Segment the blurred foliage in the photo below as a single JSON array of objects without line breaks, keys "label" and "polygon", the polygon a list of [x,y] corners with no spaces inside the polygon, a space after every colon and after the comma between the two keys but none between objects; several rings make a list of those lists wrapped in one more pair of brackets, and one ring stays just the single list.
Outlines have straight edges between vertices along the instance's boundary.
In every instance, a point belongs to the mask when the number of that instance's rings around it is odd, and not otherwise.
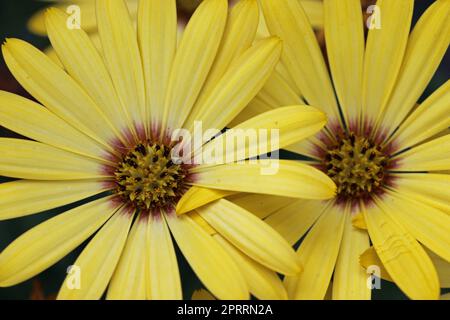
[{"label": "blurred foliage", "polygon": [[[65,276],[67,267],[72,264],[88,241],[86,242],[59,262],[38,276],[19,285],[9,288],[0,288],[0,299],[50,299],[56,294]],[[19,38],[27,41],[39,48],[45,48],[49,43],[47,39],[33,35],[26,28],[28,18],[36,11],[47,4],[43,2],[30,0],[12,1],[1,0],[0,5],[0,41],[3,42],[5,38],[12,37]],[[0,251],[21,234],[43,221],[78,205],[78,203],[77,203],[27,217],[0,222]],[[201,284],[183,257],[177,249],[185,299],[189,299],[194,290],[201,288]],[[450,58],[448,52],[441,65],[423,96],[422,100],[429,95],[448,79],[450,72]],[[26,92],[18,85],[7,70],[0,56],[0,89],[18,93],[27,96]],[[382,281],[382,289],[373,291],[373,299],[406,299],[402,292],[392,283]],[[433,1],[434,0],[416,0],[416,7],[414,17],[414,22]],[[0,136],[18,137],[17,135],[5,129],[0,126]],[[296,159],[296,155],[282,151],[281,156],[285,158]],[[0,177],[0,183],[12,180]],[[193,3],[199,0],[188,0]]]}]

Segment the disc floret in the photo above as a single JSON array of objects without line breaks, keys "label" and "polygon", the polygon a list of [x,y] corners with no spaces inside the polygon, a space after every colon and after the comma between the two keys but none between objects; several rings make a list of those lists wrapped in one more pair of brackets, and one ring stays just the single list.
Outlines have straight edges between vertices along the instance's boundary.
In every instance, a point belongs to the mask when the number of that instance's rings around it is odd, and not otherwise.
[{"label": "disc floret", "polygon": [[337,143],[328,147],[323,162],[327,175],[337,184],[337,196],[339,200],[349,200],[351,201],[368,198],[371,194],[376,193],[384,186],[387,179],[387,168],[389,164],[389,156],[383,152],[383,148],[375,143],[369,138],[362,136],[358,136],[353,133],[347,133],[338,138]]},{"label": "disc floret", "polygon": [[186,188],[186,183],[187,171],[182,164],[176,164],[171,159],[171,147],[162,144],[146,142],[137,144],[135,148],[126,153],[118,164],[114,173],[116,186],[115,192],[119,196],[127,203],[131,203],[134,207],[146,210],[157,208],[163,208],[175,204],[184,192]]}]

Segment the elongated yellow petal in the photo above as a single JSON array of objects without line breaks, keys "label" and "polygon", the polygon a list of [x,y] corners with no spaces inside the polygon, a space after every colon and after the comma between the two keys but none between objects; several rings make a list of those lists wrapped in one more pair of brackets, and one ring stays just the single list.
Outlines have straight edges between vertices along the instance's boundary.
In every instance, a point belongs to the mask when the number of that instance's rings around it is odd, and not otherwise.
[{"label": "elongated yellow petal", "polygon": [[209,203],[235,193],[237,193],[233,191],[215,190],[205,188],[197,187],[191,187],[182,197],[178,202],[176,208],[176,214],[182,214],[191,211],[197,208]]},{"label": "elongated yellow petal", "polygon": [[81,200],[99,193],[107,189],[103,186],[101,182],[93,181],[35,181],[21,180],[0,184],[0,220],[15,218],[37,213]]},{"label": "elongated yellow petal", "polygon": [[223,163],[228,163],[252,158],[261,154],[266,154],[280,149],[313,135],[325,126],[326,122],[326,115],[318,110],[309,106],[291,106],[279,108],[260,114],[229,130],[225,133],[203,146],[202,150],[204,159],[215,150],[222,150],[223,158]]},{"label": "elongated yellow petal", "polygon": [[126,106],[129,111],[132,120],[139,131],[146,129],[149,115],[146,109],[145,98],[145,88],[144,77],[141,58],[136,34],[125,3],[123,0],[114,1],[104,0],[98,0],[96,3],[96,8],[98,27],[105,61],[116,90],[120,99]]},{"label": "elongated yellow petal", "polygon": [[310,22],[313,27],[319,29],[319,30],[323,28],[324,22],[324,14],[323,1],[311,0],[299,0],[306,13]]},{"label": "elongated yellow petal", "polygon": [[246,210],[225,199],[221,199],[206,206],[197,209],[197,212],[222,236],[229,241],[239,249],[253,259],[270,269],[283,274],[295,275],[299,273],[301,269],[293,250],[285,240],[267,224]]},{"label": "elongated yellow petal", "polygon": [[[263,87],[255,98],[231,121],[228,127],[234,127],[251,118],[264,112],[272,110],[281,106],[287,106],[292,105],[305,104],[302,98],[296,93],[294,88],[287,82],[279,71],[275,70],[267,80]],[[280,64],[276,65],[280,67]]]},{"label": "elongated yellow petal", "polygon": [[277,107],[284,106],[303,104],[303,100],[297,93],[293,87],[285,80],[283,76],[279,71],[275,70],[269,78],[260,92],[258,93],[258,97],[271,106],[275,108]]},{"label": "elongated yellow petal", "polygon": [[281,61],[286,67],[298,88],[308,102],[312,105],[321,107],[323,111],[329,115],[331,121],[337,121],[339,117],[336,100],[334,96],[333,88],[328,73],[322,54],[314,33],[307,16],[298,0],[288,0],[282,1],[260,0],[267,25],[271,34],[278,36],[283,40],[284,48]]},{"label": "elongated yellow petal", "polygon": [[282,208],[297,200],[289,198],[280,196],[269,196],[261,194],[247,193],[239,193],[226,198],[229,199],[228,200],[252,213],[261,219],[265,218],[276,211]]},{"label": "elongated yellow petal", "polygon": [[395,133],[393,138],[396,146],[399,146],[399,151],[405,149],[425,140],[444,130],[450,126],[450,117],[448,116],[450,113],[450,80],[449,80],[437,90],[422,103],[407,119],[400,127],[400,129]]},{"label": "elongated yellow petal", "polygon": [[173,213],[165,214],[170,229],[180,249],[194,271],[205,286],[210,292],[220,299],[249,299],[248,289],[245,280],[240,272],[238,267],[232,259],[217,242],[187,215],[177,216]]},{"label": "elongated yellow petal", "polygon": [[309,157],[315,161],[319,160],[323,157],[320,153],[324,150],[326,150],[326,148],[320,140],[320,132],[318,135],[305,139],[302,141],[298,142],[286,147],[285,149],[292,152]]},{"label": "elongated yellow petal", "polygon": [[326,208],[328,204],[327,202],[322,202],[314,200],[297,200],[286,206],[285,206],[267,217],[264,221],[267,223],[285,238],[291,246],[293,245],[301,239],[322,214]]},{"label": "elongated yellow petal", "polygon": [[81,271],[80,278],[80,289],[73,289],[72,285],[71,274],[68,275],[61,287],[57,299],[64,300],[100,299],[105,291],[118,262],[126,242],[128,233],[133,219],[133,213],[123,207],[117,211],[88,244],[77,259],[74,264]]},{"label": "elongated yellow petal", "polygon": [[67,22],[68,16],[62,11],[55,9],[49,9],[46,14],[46,23],[50,41],[57,53],[58,57],[71,77],[77,81],[101,109],[114,126],[116,132],[119,136],[124,134],[130,126],[128,115],[124,105],[120,101],[102,58],[98,51],[85,32],[81,29],[71,29],[67,28]]},{"label": "elongated yellow petal", "polygon": [[[51,3],[52,7],[55,7],[63,11],[67,12],[69,8],[73,5],[78,6],[81,14],[80,20],[81,24],[81,28],[87,32],[95,32],[97,29],[97,23],[95,7],[95,1],[77,0],[58,0],[57,3]],[[28,29],[32,32],[44,37],[47,33],[45,22],[45,12],[47,11],[47,7],[43,9],[38,11],[32,16],[28,22]],[[131,17],[135,19],[137,12],[137,8],[138,0],[126,0],[130,13]],[[74,11],[68,11],[73,15]]]},{"label": "elongated yellow petal", "polygon": [[[367,269],[372,266],[377,266],[380,270],[380,275],[382,279],[393,282],[393,281],[384,267],[374,248],[370,246],[360,257],[360,262],[361,266]],[[450,288],[450,263],[444,260],[432,252],[428,250],[426,251],[433,263],[437,271],[441,288]]]},{"label": "elongated yellow petal", "polygon": [[226,251],[234,260],[238,265],[249,287],[250,292],[257,298],[261,300],[287,300],[287,294],[281,280],[277,274],[251,259],[218,234],[213,237]]},{"label": "elongated yellow petal", "polygon": [[383,279],[388,281],[393,282],[393,281],[380,259],[375,250],[374,247],[371,247],[362,252],[359,258],[359,262],[360,264],[363,268],[367,269],[374,266],[378,268],[379,274],[376,276],[380,276]]},{"label": "elongated yellow petal", "polygon": [[5,127],[20,134],[35,140],[69,151],[102,160],[101,156],[106,154],[106,151],[96,142],[72,127],[58,117],[47,109],[32,101],[4,91],[0,91],[0,124]]},{"label": "elongated yellow petal", "polygon": [[396,190],[400,193],[432,206],[445,212],[450,215],[450,204],[448,199],[450,199],[450,176],[446,174],[416,173],[410,173],[406,174],[394,174],[395,180]]},{"label": "elongated yellow petal", "polygon": [[[219,82],[230,66],[250,47],[254,40],[259,20],[259,12],[258,5],[256,0],[243,0],[238,2],[230,11],[220,47],[213,65],[210,71],[197,101],[188,119],[196,119],[196,115],[202,105]],[[186,120],[189,123],[194,120]]]},{"label": "elongated yellow petal", "polygon": [[19,139],[0,138],[0,154],[2,155],[0,159],[0,175],[17,178],[36,180],[67,180],[88,179],[101,178],[106,176],[102,173],[102,164],[98,161],[37,142]]},{"label": "elongated yellow petal", "polygon": [[439,295],[439,280],[435,269],[430,259],[422,247],[404,227],[391,217],[392,213],[389,215],[376,206],[365,208],[364,215],[371,240],[376,251],[382,262],[389,274],[404,293],[412,299],[437,299]]},{"label": "elongated yellow petal", "polygon": [[347,208],[344,233],[341,244],[333,278],[333,283],[332,294],[333,300],[370,300],[371,296],[371,290],[366,283],[369,276],[364,269],[359,263],[360,254],[364,252],[370,245],[367,231],[354,228],[351,219],[351,212]]},{"label": "elongated yellow petal", "polygon": [[326,293],[328,288],[338,255],[345,224],[345,215],[342,209],[331,205],[321,216],[301,244],[297,252],[298,255],[303,264],[303,271],[301,275],[296,277],[286,277],[284,281],[290,299],[324,299]]},{"label": "elongated yellow petal", "polygon": [[144,300],[146,297],[146,282],[147,246],[147,220],[141,216],[136,219],[131,229],[119,261],[110,282],[108,289],[106,298],[109,300]]},{"label": "elongated yellow petal", "polygon": [[147,107],[150,112],[152,129],[157,130],[160,128],[163,116],[164,106],[168,83],[177,44],[177,23],[176,0],[144,0],[139,2],[138,23],[138,37],[145,78],[146,96]]},{"label": "elongated yellow petal", "polygon": [[97,230],[114,212],[115,208],[110,198],[104,198],[76,208],[48,220],[31,229],[23,234],[8,246],[0,255],[0,286],[3,287],[15,285],[32,277],[43,271],[58,261],[79,245]]},{"label": "elongated yellow petal", "polygon": [[450,262],[450,215],[416,200],[412,197],[405,196],[400,193],[389,191],[388,194],[379,205],[398,221],[402,221],[402,225],[421,243],[446,260]]},{"label": "elongated yellow petal", "polygon": [[163,126],[170,131],[181,128],[193,106],[201,90],[216,56],[222,37],[226,22],[228,5],[226,0],[206,0],[199,6],[190,20],[184,32],[174,60],[167,91],[167,96],[165,101],[164,118]]},{"label": "elongated yellow petal", "polygon": [[21,40],[15,39],[8,39],[2,47],[3,54],[6,62],[11,72],[24,88],[34,97],[58,116],[76,128],[108,147],[107,143],[114,139],[115,135],[112,125],[106,118],[104,114],[82,88],[62,69],[53,62],[43,53],[31,45]]},{"label": "elongated yellow petal", "polygon": [[351,128],[357,127],[360,119],[361,111],[361,95],[363,71],[364,47],[365,47],[364,38],[363,20],[360,0],[324,0],[324,26],[327,51],[333,80],[337,95],[347,121],[347,125]]},{"label": "elongated yellow petal", "polygon": [[199,167],[194,172],[194,185],[216,189],[267,194],[297,198],[318,199],[325,199],[332,198],[335,193],[335,186],[331,179],[320,171],[314,168],[301,163],[287,160],[258,160],[257,163],[248,163],[248,162],[229,164],[213,167]]},{"label": "elongated yellow petal", "polygon": [[178,300],[182,299],[182,293],[180,277],[177,260],[171,236],[166,222],[162,214],[159,216],[150,215],[148,218],[147,237],[147,255],[148,259],[146,271],[147,275],[147,298],[154,300]]},{"label": "elongated yellow petal", "polygon": [[249,103],[228,125],[229,127],[233,127],[238,125],[243,122],[264,112],[270,111],[274,109],[273,107],[264,101],[258,96],[256,96],[253,100],[249,102]]},{"label": "elongated yellow petal", "polygon": [[393,89],[402,64],[410,30],[414,1],[410,0],[400,1],[378,0],[377,3],[381,19],[381,29],[376,28],[369,30],[364,60],[363,101],[362,113],[365,121],[372,121],[366,125],[373,125],[380,112],[384,110]]},{"label": "elongated yellow petal", "polygon": [[[212,129],[223,129],[256,95],[270,75],[279,59],[282,47],[281,42],[278,38],[269,38],[260,41],[243,53],[231,67],[227,71],[204,102],[195,116],[195,118],[190,119],[191,123],[186,123],[187,128],[193,128],[193,121],[202,121],[203,128]],[[212,137],[205,137],[206,140]]]},{"label": "elongated yellow petal", "polygon": [[421,95],[428,84],[439,65],[450,43],[450,25],[448,22],[450,15],[450,2],[446,0],[437,0],[430,6],[417,23],[409,39],[404,59],[395,89],[386,107],[386,110],[380,114],[389,131],[387,135],[393,132],[415,105]]},{"label": "elongated yellow petal", "polygon": [[403,153],[396,157],[399,162],[398,170],[405,171],[429,171],[450,170],[450,134],[445,135],[445,136],[435,139],[413,148]]}]

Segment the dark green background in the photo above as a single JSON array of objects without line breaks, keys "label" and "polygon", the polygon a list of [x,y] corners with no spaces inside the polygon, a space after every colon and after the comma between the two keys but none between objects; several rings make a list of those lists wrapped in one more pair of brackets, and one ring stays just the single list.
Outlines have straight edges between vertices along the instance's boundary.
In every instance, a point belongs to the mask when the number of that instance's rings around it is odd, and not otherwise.
[{"label": "dark green background", "polygon": [[[0,42],[9,36],[25,40],[40,48],[48,46],[48,39],[35,36],[29,33],[26,27],[27,20],[34,12],[46,4],[42,2],[29,0],[0,0]],[[0,222],[0,252],[18,236],[35,225],[76,205],[76,204],[27,217]],[[36,277],[43,285],[46,294],[56,294],[64,278],[67,266],[73,263],[85,244],[71,253],[55,265]],[[188,266],[182,255],[178,254],[183,284],[184,298],[190,299],[192,291],[202,286]],[[0,288],[0,299],[29,299],[33,279],[19,285],[9,288]],[[423,96],[425,98],[447,80],[449,76],[449,57],[448,53]],[[27,95],[14,80],[6,69],[2,57],[0,57],[0,89]],[[382,282],[382,290],[374,290],[373,299],[407,299],[396,286],[388,282]],[[429,0],[416,0],[415,21],[421,14],[433,1]],[[18,136],[1,127],[0,126],[0,136]],[[0,182],[8,181],[8,179],[0,177]],[[282,153],[285,157],[292,158],[290,154]]]}]

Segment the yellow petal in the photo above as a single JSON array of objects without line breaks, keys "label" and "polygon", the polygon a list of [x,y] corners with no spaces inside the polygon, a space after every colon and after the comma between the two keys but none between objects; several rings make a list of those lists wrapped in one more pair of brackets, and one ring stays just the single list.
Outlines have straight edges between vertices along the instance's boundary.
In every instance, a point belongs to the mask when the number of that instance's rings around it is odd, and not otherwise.
[{"label": "yellow petal", "polygon": [[385,109],[381,114],[385,122],[389,131],[385,134],[390,135],[404,119],[414,106],[425,89],[439,65],[450,43],[450,24],[448,23],[450,11],[450,2],[446,0],[437,0],[430,6],[417,23],[409,39],[402,66],[400,71],[395,89]]},{"label": "yellow petal", "polygon": [[364,216],[367,224],[370,237],[374,247],[384,266],[397,285],[406,295],[412,299],[437,299],[439,295],[439,280],[435,269],[430,259],[422,247],[406,229],[389,215],[375,205],[364,210]]},{"label": "yellow petal", "polygon": [[[384,267],[374,248],[370,246],[360,257],[360,263],[362,267],[366,268],[373,266],[377,266],[380,270],[380,275],[382,279],[393,282],[393,281]],[[450,263],[444,260],[432,252],[428,250],[426,251],[433,263],[437,271],[441,288],[450,288]]]},{"label": "yellow petal", "polygon": [[118,262],[126,242],[131,223],[133,219],[133,213],[127,209],[123,208],[118,210],[104,226],[100,230],[84,249],[75,262],[73,266],[79,267],[80,273],[80,289],[73,289],[72,284],[72,279],[73,275],[69,274],[62,285],[57,298],[60,300],[80,300],[84,299],[89,300],[101,298],[109,282]]},{"label": "yellow petal", "polygon": [[384,110],[393,89],[402,64],[410,30],[414,1],[410,0],[400,1],[378,0],[377,4],[379,8],[381,16],[381,29],[373,29],[369,30],[364,60],[363,101],[363,105],[362,110],[365,121],[371,121],[365,124],[369,126],[373,124],[380,113]]},{"label": "yellow petal", "polygon": [[[208,188],[226,190],[267,194],[297,198],[318,199],[325,199],[332,198],[335,193],[335,186],[332,180],[319,170],[301,163],[287,160],[258,160],[256,164],[247,162],[222,165],[214,167],[197,167],[194,172],[194,185]],[[267,174],[270,170],[274,174]]]},{"label": "yellow petal", "polygon": [[413,112],[400,127],[398,131],[394,134],[393,141],[395,146],[399,146],[399,151],[405,149],[425,140],[444,130],[450,126],[450,117],[448,116],[450,113],[450,80],[449,80],[430,96],[416,109]]},{"label": "yellow petal", "polygon": [[266,112],[274,109],[273,107],[266,102],[261,99],[261,97],[257,96],[256,96],[233,120],[231,120],[227,127],[232,127],[236,126],[245,121],[264,112]]},{"label": "yellow petal", "polygon": [[108,289],[106,298],[109,300],[144,300],[146,297],[146,279],[147,249],[147,219],[141,216],[135,221],[127,238],[127,240],[119,261],[110,282]]},{"label": "yellow petal", "polygon": [[146,271],[148,284],[147,287],[147,298],[154,300],[178,300],[182,299],[182,293],[180,277],[177,260],[171,236],[166,222],[162,214],[158,216],[151,215],[148,217],[147,238],[147,255],[148,259]]},{"label": "yellow petal", "polygon": [[322,214],[329,203],[313,200],[295,200],[290,204],[281,208],[270,215],[264,220],[266,222],[286,239],[290,245],[296,244],[306,233]]},{"label": "yellow petal", "polygon": [[450,199],[450,176],[446,174],[416,173],[409,173],[405,174],[394,174],[396,189],[400,193],[437,208],[449,214],[450,214],[450,204],[448,199]]},{"label": "yellow petal", "polygon": [[379,205],[387,212],[398,221],[402,221],[402,225],[410,232],[412,236],[425,246],[446,260],[450,262],[450,216],[439,210],[423,203],[412,197],[406,196],[398,192],[390,191]]},{"label": "yellow petal", "polygon": [[31,45],[21,40],[15,39],[8,39],[2,48],[3,54],[6,62],[11,72],[24,88],[35,98],[58,116],[76,128],[108,147],[108,143],[116,137],[111,123],[107,120],[105,115],[81,87],[62,69],[53,62],[43,53]]},{"label": "yellow petal", "polygon": [[314,33],[307,16],[298,0],[287,0],[283,1],[261,0],[261,3],[267,25],[271,34],[278,36],[283,40],[284,48],[281,60],[294,80],[296,85],[310,105],[319,106],[330,116],[330,121],[337,121],[339,117],[337,103],[335,98],[331,81],[319,46]]},{"label": "yellow petal", "polygon": [[[195,120],[202,121],[202,127],[222,130],[256,95],[270,75],[279,59],[282,47],[281,42],[278,38],[269,38],[260,41],[247,50],[237,60],[227,71],[199,108],[198,112],[194,114],[195,118],[190,118],[186,123],[187,128],[192,129]],[[207,139],[212,137],[204,137]]]},{"label": "yellow petal", "polygon": [[254,40],[259,19],[259,12],[258,5],[256,0],[243,0],[236,3],[230,11],[220,47],[212,67],[196,103],[189,118],[195,120],[195,115],[198,111],[199,107],[202,106],[205,100],[216,86],[229,67],[250,47]]},{"label": "yellow petal", "polygon": [[[202,150],[204,159],[215,150],[223,150],[222,155],[224,163],[228,163],[242,160],[252,158],[261,154],[266,154],[278,150],[315,134],[325,126],[327,120],[325,114],[314,108],[309,106],[299,106],[294,106],[284,107],[263,113],[252,118],[229,130],[220,136],[203,146]],[[276,136],[272,135],[276,132]],[[234,143],[237,139],[238,143]]]},{"label": "yellow petal", "polygon": [[185,30],[180,44],[177,50],[169,80],[164,111],[164,122],[162,125],[170,131],[181,128],[193,106],[200,92],[216,56],[221,41],[227,18],[227,9],[228,5],[226,0],[206,0],[199,6],[190,20]]},{"label": "yellow petal", "polygon": [[218,234],[213,237],[227,252],[234,260],[238,265],[249,287],[250,292],[257,298],[261,300],[287,300],[287,294],[281,280],[277,274],[251,259]]},{"label": "yellow petal", "polygon": [[129,111],[132,120],[139,131],[146,130],[149,118],[148,110],[146,110],[144,76],[142,68],[142,63],[137,38],[127,7],[123,0],[114,1],[104,0],[98,0],[96,3],[96,9],[99,33],[100,37],[105,61],[117,93],[119,97]]},{"label": "yellow petal", "polygon": [[10,177],[37,180],[67,180],[88,179],[101,178],[106,176],[102,172],[102,166],[101,162],[91,159],[44,144],[28,140],[4,138],[0,138],[0,154],[2,155],[0,159],[0,175]]},{"label": "yellow petal", "polygon": [[176,214],[182,214],[193,210],[204,205],[232,194],[237,193],[232,191],[214,190],[205,188],[197,187],[191,187],[182,197],[178,202],[176,208]]},{"label": "yellow petal", "polygon": [[360,254],[359,261],[360,265],[366,269],[375,266],[380,269],[379,270],[379,274],[376,276],[380,276],[383,279],[388,281],[393,282],[393,281],[380,259],[375,250],[374,247],[370,247]]},{"label": "yellow petal", "polygon": [[230,256],[222,249],[220,245],[213,240],[211,236],[198,225],[187,215],[177,216],[173,212],[165,215],[170,229],[181,251],[198,277],[209,291],[215,296],[220,299],[249,299],[248,289],[245,281],[237,266]]},{"label": "yellow petal", "polygon": [[138,36],[145,79],[147,106],[148,110],[150,110],[152,129],[155,130],[159,129],[163,116],[163,111],[169,78],[175,54],[177,43],[177,19],[176,4],[175,0],[139,0],[138,25]]},{"label": "yellow petal", "polygon": [[361,212],[357,214],[352,216],[352,225],[356,228],[364,230],[367,230],[367,226],[365,222],[363,213]]},{"label": "yellow petal", "polygon": [[275,70],[269,78],[262,89],[258,94],[258,97],[268,104],[274,108],[282,106],[287,106],[291,105],[304,104],[304,101],[284,78],[282,74],[279,71]]},{"label": "yellow petal", "polygon": [[284,281],[290,299],[324,299],[326,293],[328,288],[338,255],[345,224],[345,215],[342,209],[331,204],[321,216],[301,244],[297,252],[298,255],[303,264],[304,269],[301,275],[296,277],[286,277]]},{"label": "yellow petal", "polygon": [[0,184],[0,220],[11,219],[41,212],[81,200],[100,193],[106,190],[105,186],[101,182],[93,181],[37,181],[19,180]]},{"label": "yellow petal", "polygon": [[397,156],[398,162],[398,170],[405,171],[429,171],[450,170],[450,133],[444,136],[430,141],[415,147]]},{"label": "yellow petal", "polygon": [[28,279],[40,273],[61,259],[78,246],[98,229],[115,211],[115,207],[110,198],[104,198],[73,209],[48,220],[31,229],[23,234],[9,245],[0,255],[0,287],[12,286]]},{"label": "yellow petal", "polygon": [[46,108],[32,101],[11,93],[0,91],[0,124],[9,129],[34,140],[38,141],[69,151],[77,153],[104,161],[101,156],[107,154],[103,147],[96,142],[69,125]]},{"label": "yellow petal", "polygon": [[324,6],[325,36],[329,62],[334,84],[338,98],[348,125],[351,128],[357,128],[359,123],[361,112],[361,95],[363,71],[364,47],[364,34],[361,4],[360,0],[324,0]]},{"label": "yellow petal", "polygon": [[287,206],[294,201],[297,200],[280,196],[269,196],[261,194],[247,193],[238,193],[238,194],[227,197],[228,200],[252,213],[261,219],[265,218],[276,211],[282,208]]},{"label": "yellow petal", "polygon": [[371,300],[371,290],[366,283],[369,276],[364,269],[359,263],[360,254],[366,250],[370,246],[367,231],[354,228],[351,221],[351,214],[349,209],[347,209],[345,227],[333,278],[333,283],[332,296],[334,300]]},{"label": "yellow petal", "polygon": [[322,1],[314,0],[300,0],[300,3],[304,9],[306,14],[307,15],[310,22],[313,27],[318,29],[322,29],[324,24],[324,14],[323,12],[324,10]]},{"label": "yellow petal", "polygon": [[264,222],[246,210],[225,199],[222,199],[196,210],[218,233],[251,258],[270,269],[283,274],[295,275],[299,273],[301,269],[293,250],[286,241],[274,230]]},{"label": "yellow petal", "polygon": [[[51,3],[52,7],[55,7],[61,10],[65,11],[72,5],[76,5],[79,7],[81,14],[81,28],[88,32],[95,32],[97,29],[97,23],[95,7],[95,1],[77,0],[56,0],[60,3]],[[38,11],[32,16],[28,22],[28,29],[32,32],[37,34],[41,36],[45,36],[47,34],[47,30],[45,24],[45,13],[47,8]],[[131,17],[135,19],[137,12],[137,8],[138,0],[126,0],[130,13]]]},{"label": "yellow petal", "polygon": [[62,11],[55,9],[49,9],[46,14],[46,23],[50,41],[57,53],[58,57],[71,77],[77,81],[101,109],[111,122],[118,133],[124,135],[130,124],[127,112],[125,108],[121,103],[113,85],[112,81],[104,63],[103,59],[87,34],[82,29],[67,29],[67,22],[68,16]]}]

